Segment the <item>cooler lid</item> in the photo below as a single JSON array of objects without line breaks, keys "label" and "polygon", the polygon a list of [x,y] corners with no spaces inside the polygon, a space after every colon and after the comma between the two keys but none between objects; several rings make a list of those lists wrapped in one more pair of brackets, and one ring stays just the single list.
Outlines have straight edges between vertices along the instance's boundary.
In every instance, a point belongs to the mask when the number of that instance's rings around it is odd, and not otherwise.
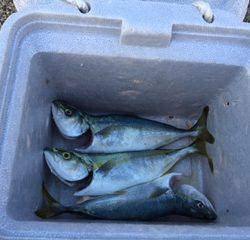
[{"label": "cooler lid", "polygon": [[[212,11],[217,9],[232,13],[234,15],[240,20],[243,20],[246,14],[249,2],[249,0],[205,0],[204,2],[208,3],[211,7]],[[65,1],[65,4],[70,4],[66,2],[72,2],[73,5],[78,4],[83,0],[14,0],[17,10],[21,10],[25,8],[33,5],[42,4],[47,4],[45,3],[51,4],[51,3],[60,1],[61,2]],[[139,0],[137,1],[158,2],[164,2],[168,4],[177,4],[181,7],[189,6],[193,6],[193,3],[198,1],[194,0],[143,0]]]}]

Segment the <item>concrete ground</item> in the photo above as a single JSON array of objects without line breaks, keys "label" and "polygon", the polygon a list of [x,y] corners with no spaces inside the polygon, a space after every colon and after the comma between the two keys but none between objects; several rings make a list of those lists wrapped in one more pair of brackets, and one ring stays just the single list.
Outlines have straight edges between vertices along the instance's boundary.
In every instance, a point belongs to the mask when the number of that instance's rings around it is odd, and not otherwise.
[{"label": "concrete ground", "polygon": [[[16,11],[13,3],[12,0],[0,0],[0,26],[1,26],[8,16],[12,13]],[[245,21],[250,22],[250,6],[249,4],[248,13],[246,16]]]},{"label": "concrete ground", "polygon": [[15,8],[13,3],[12,0],[0,0],[0,26],[2,25],[5,20],[6,20],[8,16],[14,12],[15,12]]}]

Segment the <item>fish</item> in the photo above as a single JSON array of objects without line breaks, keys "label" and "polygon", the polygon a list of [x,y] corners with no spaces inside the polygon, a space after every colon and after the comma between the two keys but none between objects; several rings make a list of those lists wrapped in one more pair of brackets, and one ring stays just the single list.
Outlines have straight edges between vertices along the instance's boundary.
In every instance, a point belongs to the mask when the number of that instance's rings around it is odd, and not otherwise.
[{"label": "fish", "polygon": [[190,137],[194,140],[197,139],[201,139],[211,144],[215,141],[213,136],[209,132],[207,128],[207,119],[209,111],[209,107],[205,107],[200,118],[192,128],[187,130],[178,128],[159,122],[137,117],[118,115],[93,116],[82,112],[78,109],[65,102],[56,99],[52,104],[52,115],[55,123],[61,133],[65,138],[72,139],[76,139],[85,134],[90,136],[89,139],[89,143],[85,146],[81,146],[75,149],[76,150],[85,153],[106,153],[125,152],[149,150],[157,149],[170,144],[180,139]]},{"label": "fish", "polygon": [[137,185],[115,193],[110,195],[105,195],[90,199],[78,204],[71,206],[64,206],[54,199],[43,186],[43,196],[46,204],[35,212],[38,217],[45,219],[59,215],[63,213],[78,213],[100,219],[117,220],[149,220],[167,216],[172,214],[192,217],[207,220],[215,220],[217,216],[216,210],[206,196],[190,185],[178,183],[183,175],[176,173],[171,173],[149,182]]},{"label": "fish", "polygon": [[[212,172],[213,170],[213,162],[206,150],[205,141],[197,140],[189,146],[185,148],[174,150],[154,150],[131,152],[108,154],[85,154],[74,152],[68,152],[66,160],[64,156],[66,151],[53,148],[46,148],[44,152],[45,159],[49,167],[53,166],[52,172],[57,176],[68,181],[70,181],[74,179],[78,181],[87,176],[88,172],[92,172],[92,179],[87,187],[80,189],[73,194],[76,196],[95,196],[109,194],[141,183],[150,181],[161,176],[167,172],[180,160],[193,154],[200,154],[207,157]],[[70,177],[74,168],[76,159],[85,169],[76,177]],[[72,161],[72,167],[69,168]],[[73,158],[68,158],[69,155]]]}]

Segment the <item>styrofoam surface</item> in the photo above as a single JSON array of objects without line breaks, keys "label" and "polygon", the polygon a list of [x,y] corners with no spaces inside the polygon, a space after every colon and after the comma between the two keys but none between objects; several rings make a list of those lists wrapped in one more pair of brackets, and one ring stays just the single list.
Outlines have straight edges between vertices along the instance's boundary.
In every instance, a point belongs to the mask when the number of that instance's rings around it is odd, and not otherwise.
[{"label": "styrofoam surface", "polygon": [[[247,11],[247,7],[249,3],[249,0],[206,0],[206,2],[210,3],[213,9],[219,9],[231,12],[239,17],[239,19],[243,20],[245,16]],[[13,0],[15,5],[18,10],[20,10],[24,9],[28,7],[32,7],[39,4],[47,4],[54,3],[60,1],[64,1],[66,4],[67,0]],[[156,1],[169,3],[173,3],[183,5],[187,5],[191,6],[194,1],[195,3],[195,0],[151,0],[152,2]],[[68,2],[72,1],[68,0]],[[82,0],[77,0],[80,1]]]},{"label": "styrofoam surface", "polygon": [[[0,239],[180,239],[248,239],[250,235],[250,222],[249,193],[250,177],[249,145],[250,113],[249,80],[250,28],[231,12],[215,9],[216,21],[212,24],[205,23],[194,7],[186,5],[181,8],[178,4],[162,2],[134,1],[108,1],[90,0],[91,10],[88,14],[82,14],[75,8],[61,2],[41,5],[27,9],[12,16],[3,26],[0,36],[0,182],[1,189],[0,200],[1,223],[0,230]],[[106,112],[127,113],[153,117],[172,124],[185,126],[193,122],[200,114],[202,107],[209,105],[211,109],[208,122],[209,129],[215,136],[217,144],[207,147],[215,163],[215,174],[211,174],[204,159],[195,159],[190,164],[183,162],[184,171],[192,171],[193,181],[199,180],[199,187],[215,204],[219,217],[216,222],[210,223],[191,220],[168,218],[160,221],[148,222],[125,222],[78,219],[68,216],[47,220],[38,219],[33,213],[41,202],[41,188],[45,170],[42,149],[46,146],[62,146],[69,147],[71,143],[61,140],[51,121],[50,108],[51,101],[58,98],[65,99],[88,112],[101,113]],[[169,120],[170,115],[175,117]]]}]

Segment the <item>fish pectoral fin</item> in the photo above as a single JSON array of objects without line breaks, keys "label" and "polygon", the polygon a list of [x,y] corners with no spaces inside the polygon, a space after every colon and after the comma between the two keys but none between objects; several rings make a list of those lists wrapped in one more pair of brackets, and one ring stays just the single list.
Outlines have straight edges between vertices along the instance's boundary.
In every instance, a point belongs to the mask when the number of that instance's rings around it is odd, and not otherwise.
[{"label": "fish pectoral fin", "polygon": [[88,196],[81,196],[83,197],[79,197],[79,198],[76,202],[77,205],[81,204],[89,200],[94,199],[94,197]]},{"label": "fish pectoral fin", "polygon": [[115,160],[113,161],[109,161],[103,164],[96,172],[96,173],[100,173],[104,175],[104,176],[108,174],[108,172],[110,172],[114,167],[118,166],[123,163],[128,161],[126,160]]},{"label": "fish pectoral fin", "polygon": [[119,190],[121,191],[117,191],[109,195],[123,195],[127,193],[127,191],[123,190]]},{"label": "fish pectoral fin", "polygon": [[42,190],[43,198],[50,204],[54,203],[58,204],[58,201],[53,198],[52,195],[51,196],[45,186],[45,185],[44,181],[42,185]]},{"label": "fish pectoral fin", "polygon": [[98,130],[100,131],[95,131],[95,135],[93,136],[98,137],[96,136],[100,135],[103,137],[111,135],[109,134],[113,131],[112,128],[114,127],[111,126],[106,127],[105,128]]},{"label": "fish pectoral fin", "polygon": [[124,130],[125,126],[119,125],[113,125],[109,126],[97,132],[96,132],[94,137],[102,136],[100,137],[105,138],[106,138],[110,136],[113,132],[119,132],[120,130]]},{"label": "fish pectoral fin", "polygon": [[166,189],[162,188],[158,188],[153,191],[155,192],[152,192],[149,198],[152,199],[157,198],[166,192]]},{"label": "fish pectoral fin", "polygon": [[61,214],[68,211],[69,209],[53,198],[46,188],[44,182],[42,186],[43,201],[42,206],[34,212],[39,217],[43,219],[50,218]]}]

